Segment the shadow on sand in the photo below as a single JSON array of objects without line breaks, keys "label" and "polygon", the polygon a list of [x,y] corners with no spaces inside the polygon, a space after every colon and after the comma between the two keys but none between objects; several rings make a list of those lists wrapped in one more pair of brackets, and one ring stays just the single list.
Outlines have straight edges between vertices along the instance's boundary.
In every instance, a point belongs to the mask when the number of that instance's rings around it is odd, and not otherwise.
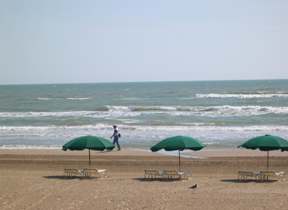
[{"label": "shadow on sand", "polygon": [[43,176],[43,178],[50,179],[54,179],[69,180],[77,179],[80,180],[86,180],[95,179],[98,177],[90,177],[70,176],[58,175],[54,175],[56,176]]},{"label": "shadow on sand", "polygon": [[236,183],[273,183],[279,181],[277,180],[271,180],[261,181],[253,179],[242,180],[236,179],[222,179],[221,182]]},{"label": "shadow on sand", "polygon": [[132,179],[137,181],[144,182],[168,182],[183,181],[180,179],[163,179],[165,178],[161,179],[162,178],[154,179],[149,179],[141,177],[137,177],[139,178],[134,178]]}]

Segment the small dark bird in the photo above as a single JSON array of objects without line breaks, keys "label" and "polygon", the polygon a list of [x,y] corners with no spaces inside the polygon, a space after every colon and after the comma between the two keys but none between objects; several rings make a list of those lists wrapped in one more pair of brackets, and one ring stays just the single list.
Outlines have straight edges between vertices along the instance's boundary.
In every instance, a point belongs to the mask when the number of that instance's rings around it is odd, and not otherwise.
[{"label": "small dark bird", "polygon": [[194,184],[194,185],[189,188],[191,189],[196,189],[197,188],[197,184]]}]

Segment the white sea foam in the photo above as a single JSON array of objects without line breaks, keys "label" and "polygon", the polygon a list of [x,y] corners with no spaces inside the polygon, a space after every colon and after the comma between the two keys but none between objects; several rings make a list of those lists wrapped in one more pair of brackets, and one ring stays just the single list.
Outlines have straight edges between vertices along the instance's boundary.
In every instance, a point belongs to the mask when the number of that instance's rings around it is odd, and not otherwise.
[{"label": "white sea foam", "polygon": [[[118,126],[123,130],[130,131],[134,130],[143,131],[155,131],[159,130],[166,131],[180,131],[186,130],[209,131],[214,131],[212,130],[221,131],[279,131],[288,131],[288,126],[280,125],[274,126],[276,125],[272,125],[238,126],[220,126],[203,124],[199,123],[196,123],[192,125],[170,126],[159,126],[137,125],[127,125],[123,124]],[[46,132],[53,131],[64,130],[62,131],[84,130],[88,131],[90,130],[95,131],[104,130],[111,131],[111,124],[96,124],[94,125],[70,126],[0,126],[0,134],[7,134],[12,133],[10,134],[22,133],[33,134],[33,132],[41,134]]]},{"label": "white sea foam", "polygon": [[69,112],[0,112],[0,117],[7,118],[21,118],[40,117],[67,117],[72,116],[70,117],[84,116],[96,113],[92,111],[71,111]]},{"label": "white sea foam", "polygon": [[83,98],[79,97],[72,97],[68,98],[65,99],[69,100],[77,100],[75,101],[80,100],[80,101],[83,100],[88,100],[91,98],[87,97],[81,97]]},{"label": "white sea foam", "polygon": [[178,112],[171,113],[171,115],[193,115],[198,116],[217,117],[238,116],[253,116],[257,115],[276,114],[288,114],[288,107],[283,107],[261,106],[236,106],[224,105],[222,106],[198,107],[183,107],[177,108]]},{"label": "white sea foam", "polygon": [[49,117],[81,117],[96,118],[113,119],[123,117],[135,117],[139,116],[143,114],[147,115],[160,114],[165,114],[173,116],[197,116],[216,117],[239,116],[250,116],[272,114],[288,114],[288,107],[259,106],[236,106],[225,105],[221,106],[207,106],[209,107],[201,106],[109,106],[102,108],[98,108],[104,111],[77,111],[55,112],[0,112],[0,118],[26,118]]},{"label": "white sea foam", "polygon": [[106,106],[110,112],[111,111],[118,112],[116,111],[120,112],[118,111],[125,112],[130,111],[130,108],[127,106],[112,106],[108,105]]},{"label": "white sea foam", "polygon": [[57,98],[43,97],[38,97],[37,100],[44,101],[59,99],[73,100],[77,101],[88,100],[92,98],[88,97],[73,97],[61,98]]},{"label": "white sea foam", "polygon": [[141,97],[142,98],[134,97],[127,97],[123,98],[120,98],[120,100],[127,101],[134,101],[145,100],[145,98]]},{"label": "white sea foam", "polygon": [[100,118],[118,117],[123,116],[121,117],[137,116],[141,114],[141,113],[134,112],[130,111],[128,107],[113,107],[107,111],[77,111],[57,112],[0,112],[0,118],[27,118],[48,117],[60,117],[58,118],[65,117],[81,117]]},{"label": "white sea foam", "polygon": [[182,116],[180,115],[210,116],[214,117],[229,116],[246,116],[253,115],[276,114],[288,114],[288,107],[284,107],[262,106],[236,106],[224,105],[222,106],[165,106],[138,106],[122,107],[118,107],[118,108],[114,106],[112,110],[120,110],[124,112],[143,113],[147,114],[160,113],[165,113],[171,115],[177,115]]},{"label": "white sea foam", "polygon": [[36,145],[38,146],[34,145],[1,145],[0,148],[1,149],[15,150],[22,149],[37,149],[37,150],[39,149],[44,150],[42,149],[47,150],[57,150],[55,149],[60,150],[62,147],[59,145]]},{"label": "white sea foam", "polygon": [[37,100],[42,100],[40,101],[44,100],[43,101],[51,100],[51,98],[43,97],[38,97]]},{"label": "white sea foam", "polygon": [[239,94],[227,94],[210,93],[208,94],[196,94],[196,98],[235,98],[246,99],[261,98],[265,98],[282,97],[288,97],[288,94],[286,93],[264,93],[246,94],[243,93]]},{"label": "white sea foam", "polygon": [[[178,135],[186,135],[195,137],[207,144],[226,144],[233,145],[233,142],[238,143],[249,138],[260,135],[269,134],[278,135],[287,138],[288,136],[288,126],[276,126],[272,125],[262,126],[215,126],[211,125],[169,126],[149,126],[127,125],[121,125],[120,123],[119,127],[121,134],[121,144],[131,147],[141,148],[142,147],[148,147],[160,140],[167,137]],[[26,149],[39,147],[52,148],[54,147],[59,148],[66,142],[71,139],[79,136],[88,135],[93,135],[102,136],[108,138],[111,136],[112,128],[110,124],[94,124],[96,125],[74,126],[40,126],[36,127],[30,126],[24,126],[20,127],[12,126],[0,126],[0,147],[5,148],[6,147],[26,148]]]}]

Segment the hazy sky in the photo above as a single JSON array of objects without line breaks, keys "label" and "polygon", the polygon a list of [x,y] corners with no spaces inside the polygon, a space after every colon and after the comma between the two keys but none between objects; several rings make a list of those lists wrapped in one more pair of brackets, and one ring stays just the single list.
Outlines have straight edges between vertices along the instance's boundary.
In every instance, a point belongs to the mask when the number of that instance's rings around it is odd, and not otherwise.
[{"label": "hazy sky", "polygon": [[109,82],[118,81],[197,80],[240,79],[288,78],[288,0],[203,0],[199,1],[187,0],[145,0],[141,1],[133,0],[44,0],[0,0],[0,84],[15,83]]}]

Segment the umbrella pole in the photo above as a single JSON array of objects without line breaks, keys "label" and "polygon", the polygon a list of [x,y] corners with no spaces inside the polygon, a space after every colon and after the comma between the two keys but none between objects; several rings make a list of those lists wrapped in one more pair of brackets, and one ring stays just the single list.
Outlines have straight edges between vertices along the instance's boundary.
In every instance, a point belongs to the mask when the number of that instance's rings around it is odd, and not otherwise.
[{"label": "umbrella pole", "polygon": [[178,150],[178,155],[179,153],[178,160],[178,170],[181,171],[180,167],[181,169],[180,164],[180,150]]},{"label": "umbrella pole", "polygon": [[267,151],[267,171],[269,168],[269,151]]},{"label": "umbrella pole", "polygon": [[90,150],[89,148],[89,167],[91,164],[90,151]]}]

